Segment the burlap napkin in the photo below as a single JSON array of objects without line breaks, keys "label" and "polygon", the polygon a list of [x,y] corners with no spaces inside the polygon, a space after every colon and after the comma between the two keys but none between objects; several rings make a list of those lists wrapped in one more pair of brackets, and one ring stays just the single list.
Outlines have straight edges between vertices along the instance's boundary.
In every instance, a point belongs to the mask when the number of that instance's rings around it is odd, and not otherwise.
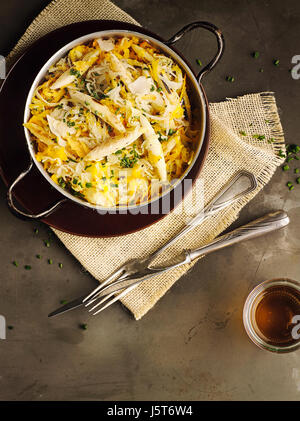
[{"label": "burlap napkin", "polygon": [[[201,177],[205,194],[205,203],[211,200],[225,183],[240,169],[248,170],[257,177],[258,187],[255,192],[242,199],[234,205],[224,210],[197,227],[184,238],[168,249],[158,262],[168,260],[176,255],[184,248],[196,248],[208,242],[218,235],[236,219],[240,211],[270,180],[276,169],[284,160],[277,155],[280,149],[285,150],[283,131],[278,114],[275,99],[273,93],[265,92],[227,100],[221,103],[210,104],[212,120],[211,125],[211,141],[208,156]],[[193,209],[197,208],[196,198],[192,192],[186,199],[180,213],[175,211],[154,225],[139,232],[120,237],[92,239],[75,236],[55,230],[57,236],[89,272],[99,281],[103,280],[118,266],[129,259],[144,256],[153,251],[176,233],[190,217]],[[138,23],[108,0],[53,0],[32,23],[7,58],[10,65],[30,44],[41,36],[59,27],[73,22],[94,19],[112,19]],[[192,265],[186,265],[141,284],[121,301],[133,314],[138,321]],[[253,134],[264,134],[264,139],[253,138]],[[246,136],[240,134],[241,130],[245,132]]]}]

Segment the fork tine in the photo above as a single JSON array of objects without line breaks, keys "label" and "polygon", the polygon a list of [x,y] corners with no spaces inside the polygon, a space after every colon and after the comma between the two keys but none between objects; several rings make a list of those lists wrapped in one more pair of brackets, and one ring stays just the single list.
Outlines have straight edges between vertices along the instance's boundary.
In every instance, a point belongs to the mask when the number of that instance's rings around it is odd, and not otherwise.
[{"label": "fork tine", "polygon": [[[91,312],[97,307],[109,299],[113,296],[114,296],[115,293],[111,293],[101,298],[97,297],[99,298],[99,302],[91,308],[87,310],[90,312]],[[97,300],[97,298],[93,301],[93,302]]]},{"label": "fork tine", "polygon": [[[98,286],[88,295],[84,298],[82,302],[84,303],[92,297],[106,285],[113,279],[121,274],[124,270],[124,266],[121,267],[121,268],[117,270],[113,273],[103,282]],[[90,303],[86,304],[89,305],[89,304]]]},{"label": "fork tine", "polygon": [[114,303],[119,300],[126,295],[132,290],[136,287],[137,287],[137,284],[134,284],[127,288],[112,299],[101,308],[92,315],[96,315],[107,308]]}]

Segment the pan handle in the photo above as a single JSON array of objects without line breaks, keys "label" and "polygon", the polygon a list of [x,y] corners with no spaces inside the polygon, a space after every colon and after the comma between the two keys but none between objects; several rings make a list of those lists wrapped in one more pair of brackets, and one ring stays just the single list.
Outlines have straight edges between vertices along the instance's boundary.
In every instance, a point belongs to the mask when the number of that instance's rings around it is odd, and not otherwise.
[{"label": "pan handle", "polygon": [[214,68],[219,61],[223,53],[224,49],[225,43],[223,35],[220,30],[216,26],[211,23],[203,21],[196,21],[198,22],[193,22],[185,26],[172,37],[168,41],[164,42],[169,46],[172,45],[182,38],[186,33],[197,28],[203,28],[211,32],[216,36],[218,45],[218,50],[216,54],[210,62],[198,73],[197,78],[198,82],[200,83],[203,76]]},{"label": "pan handle", "polygon": [[53,212],[63,203],[67,201],[67,199],[63,199],[59,201],[49,209],[35,215],[29,214],[23,211],[22,211],[15,206],[13,196],[13,190],[20,180],[21,180],[29,173],[32,168],[33,164],[33,161],[31,160],[29,167],[19,175],[11,185],[9,188],[7,195],[7,202],[9,207],[13,214],[14,214],[19,217],[25,217],[30,219],[35,220],[45,217],[49,215]]}]

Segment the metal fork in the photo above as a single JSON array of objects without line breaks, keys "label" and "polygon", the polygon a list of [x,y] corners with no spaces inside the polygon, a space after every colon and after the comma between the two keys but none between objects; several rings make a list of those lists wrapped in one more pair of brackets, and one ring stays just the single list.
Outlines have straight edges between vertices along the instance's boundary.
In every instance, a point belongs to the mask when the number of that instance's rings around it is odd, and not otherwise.
[{"label": "metal fork", "polygon": [[[86,296],[87,306],[99,300],[89,311],[91,312],[100,306],[100,308],[92,314],[96,315],[126,295],[135,288],[142,282],[153,277],[175,268],[191,262],[196,259],[212,252],[246,240],[254,238],[279,229],[285,226],[289,223],[289,218],[285,211],[281,211],[272,212],[260,218],[217,238],[208,244],[195,250],[184,250],[182,254],[177,257],[178,261],[168,266],[151,268],[143,266],[139,272],[138,270],[131,275],[126,274],[124,278],[119,278],[97,293],[89,302]],[[120,289],[120,293],[114,296]]]},{"label": "metal fork", "polygon": [[97,300],[105,295],[105,297],[88,310],[92,311],[110,298],[118,291],[125,288],[126,280],[131,284],[123,292],[108,303],[94,314],[98,313],[106,308],[114,302],[121,298],[134,288],[132,284],[140,278],[144,280],[155,275],[159,272],[165,271],[188,262],[190,258],[188,253],[185,253],[185,257],[178,262],[166,268],[154,268],[150,266],[154,259],[176,241],[202,222],[217,212],[238,201],[239,199],[255,190],[257,186],[257,182],[253,174],[246,171],[239,171],[220,191],[214,199],[209,204],[187,223],[185,227],[175,236],[154,252],[142,259],[135,259],[127,262],[118,269],[81,301],[88,307]]}]

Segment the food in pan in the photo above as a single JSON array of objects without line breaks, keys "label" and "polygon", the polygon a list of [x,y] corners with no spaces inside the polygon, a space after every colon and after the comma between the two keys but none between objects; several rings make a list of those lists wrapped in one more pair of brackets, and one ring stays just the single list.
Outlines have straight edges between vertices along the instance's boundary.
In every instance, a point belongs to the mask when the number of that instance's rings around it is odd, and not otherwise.
[{"label": "food in pan", "polygon": [[147,42],[134,37],[114,37],[106,39],[99,38],[73,48],[62,58],[50,67],[43,81],[36,89],[30,105],[31,116],[25,126],[30,132],[35,148],[37,161],[41,162],[53,181],[74,195],[92,204],[107,207],[122,205],[141,204],[161,193],[162,186],[167,186],[182,176],[192,161],[199,133],[193,120],[186,77],[179,66],[169,57]]}]

